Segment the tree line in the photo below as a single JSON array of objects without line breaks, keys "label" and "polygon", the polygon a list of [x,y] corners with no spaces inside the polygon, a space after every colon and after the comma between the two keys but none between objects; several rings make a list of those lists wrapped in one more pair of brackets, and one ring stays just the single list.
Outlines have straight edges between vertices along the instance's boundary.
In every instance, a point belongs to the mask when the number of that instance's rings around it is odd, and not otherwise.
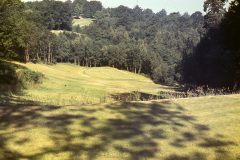
[{"label": "tree line", "polygon": [[196,86],[207,85],[214,88],[218,88],[222,87],[229,88],[234,91],[238,91],[240,80],[240,48],[239,44],[240,40],[240,1],[236,0],[232,1],[228,10],[224,9],[225,0],[216,0],[214,1],[206,0],[204,4],[204,11],[207,13],[204,17],[204,21],[203,26],[200,31],[200,41],[195,47],[193,51],[189,54],[184,54],[183,57],[182,67],[183,83]]},{"label": "tree line", "polygon": [[[212,87],[230,87],[237,86],[239,79],[239,40],[239,0],[234,1],[230,4],[230,8],[227,12],[223,7],[226,1],[222,0],[206,0],[204,6],[205,16],[198,10],[190,16],[187,12],[182,15],[178,12],[174,12],[169,14],[163,9],[156,13],[149,9],[143,9],[138,6],[131,8],[126,7],[122,5],[116,8],[103,8],[101,2],[93,1],[88,2],[84,0],[74,0],[73,3],[45,0],[38,2],[30,2],[24,3],[17,0],[11,0],[9,1],[1,1],[1,16],[0,23],[6,26],[0,29],[1,46],[0,51],[1,56],[6,57],[17,57],[22,60],[35,62],[42,61],[45,63],[70,62],[83,66],[109,66],[137,73],[143,73],[155,81],[168,83],[175,82],[192,85],[208,85]],[[89,25],[84,27],[76,26],[72,26],[73,16],[93,18],[94,22]],[[57,35],[51,32],[50,29],[63,29],[68,30]],[[11,31],[8,27],[12,27]]]}]

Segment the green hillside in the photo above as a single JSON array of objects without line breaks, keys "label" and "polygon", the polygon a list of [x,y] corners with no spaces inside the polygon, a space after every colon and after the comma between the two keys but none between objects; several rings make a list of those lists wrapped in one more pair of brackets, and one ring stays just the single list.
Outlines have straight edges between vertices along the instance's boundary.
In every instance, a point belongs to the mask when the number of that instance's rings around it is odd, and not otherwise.
[{"label": "green hillside", "polygon": [[147,99],[152,95],[158,95],[160,91],[171,91],[175,92],[174,87],[165,86],[153,83],[150,79],[140,75],[126,71],[110,67],[81,67],[73,64],[67,63],[61,63],[52,66],[43,64],[37,64],[29,63],[25,64],[17,62],[13,62],[34,71],[37,71],[44,74],[47,79],[38,88],[34,89],[24,90],[25,94],[22,95],[21,98],[38,102],[39,104],[64,105],[94,103],[120,101],[130,101],[129,97],[132,92],[134,98],[136,97],[139,99],[143,97]]}]

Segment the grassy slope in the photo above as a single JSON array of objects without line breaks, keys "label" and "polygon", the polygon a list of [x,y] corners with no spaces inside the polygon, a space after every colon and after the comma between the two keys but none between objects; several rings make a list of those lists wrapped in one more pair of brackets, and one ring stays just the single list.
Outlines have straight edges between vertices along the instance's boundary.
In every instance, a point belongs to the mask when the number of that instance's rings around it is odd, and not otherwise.
[{"label": "grassy slope", "polygon": [[[74,19],[73,22],[73,26],[77,26],[79,23],[80,27],[87,26],[91,23],[92,23],[92,19],[88,18],[84,18],[82,19]],[[51,30],[51,32],[57,34],[57,35],[62,32],[64,31],[62,30]],[[74,32],[78,34],[80,33]],[[68,32],[67,30],[66,32]]]},{"label": "grassy slope", "polygon": [[151,94],[157,94],[161,90],[172,90],[172,88],[152,83],[150,79],[143,77],[143,76],[109,67],[105,67],[97,68],[94,67],[90,68],[81,67],[73,64],[58,64],[53,66],[49,66],[42,64],[23,64],[16,62],[14,63],[20,64],[32,70],[41,72],[48,78],[40,87],[36,89],[26,90],[24,96],[21,96],[25,99],[37,101],[41,104],[64,105],[71,104],[96,103],[100,103],[104,98],[107,92],[107,102],[111,102],[114,100],[111,95],[119,93],[130,93],[128,92],[139,90],[143,95],[147,96]]},{"label": "grassy slope", "polygon": [[219,160],[240,159],[240,95],[231,95],[229,96],[224,96],[184,99],[143,102],[114,103],[90,105],[48,106],[30,106],[0,107],[0,160],[13,159],[20,159],[59,160],[74,159],[103,160],[107,159],[118,160],[126,159],[137,160],[157,160],[161,159],[166,160],[193,160],[197,159],[202,160]]},{"label": "grassy slope", "polygon": [[77,26],[79,23],[80,27],[82,27],[88,25],[91,23],[92,23],[92,19],[88,18],[83,18],[81,19],[74,19],[73,22],[73,26]]}]

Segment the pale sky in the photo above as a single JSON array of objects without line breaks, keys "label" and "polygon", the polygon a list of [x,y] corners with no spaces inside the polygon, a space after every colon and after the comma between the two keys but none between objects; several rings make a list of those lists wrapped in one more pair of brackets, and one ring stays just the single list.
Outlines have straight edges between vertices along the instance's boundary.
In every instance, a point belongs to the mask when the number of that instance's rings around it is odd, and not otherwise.
[{"label": "pale sky", "polygon": [[[146,8],[152,9],[153,12],[156,13],[161,10],[164,9],[168,12],[166,13],[169,14],[173,12],[180,12],[180,14],[184,14],[184,12],[188,12],[190,15],[196,11],[199,11],[205,14],[203,10],[203,5],[205,0],[97,0],[102,2],[103,7],[107,8],[109,7],[114,8],[120,6],[118,5],[123,5],[129,7],[129,8],[133,8],[137,5],[143,9],[148,9]],[[21,0],[24,2],[29,1],[29,0]],[[30,0],[32,1],[37,1],[35,0]],[[62,0],[60,1],[64,1],[66,0]],[[91,0],[87,0],[89,1]]]}]

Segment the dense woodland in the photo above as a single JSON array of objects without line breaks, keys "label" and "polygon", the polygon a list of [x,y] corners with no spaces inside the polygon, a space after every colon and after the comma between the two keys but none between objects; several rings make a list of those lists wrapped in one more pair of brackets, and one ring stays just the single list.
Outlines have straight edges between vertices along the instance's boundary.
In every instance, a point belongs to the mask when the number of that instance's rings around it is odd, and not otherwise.
[{"label": "dense woodland", "polygon": [[[18,0],[2,0],[0,4],[0,57],[5,58],[12,59],[26,62],[31,61],[35,63],[42,62],[47,64],[51,64],[59,62],[71,62],[77,65],[90,67],[109,66],[145,75],[156,81],[167,83],[177,82],[181,84],[186,84],[199,86],[206,85],[213,87],[230,87],[230,89],[236,90],[240,80],[240,0],[235,0],[231,2],[228,12],[224,8],[225,0],[206,0],[203,6],[205,16],[202,12],[198,11],[190,15],[187,12],[182,15],[177,12],[167,14],[166,10],[161,9],[156,14],[150,9],[143,9],[138,6],[131,8],[120,6],[116,8],[103,8],[101,2],[95,1],[77,0],[64,2],[47,0],[24,3]],[[73,17],[93,18],[93,22],[89,26],[81,27],[72,25]],[[57,35],[51,32],[51,30],[67,30]]]}]

